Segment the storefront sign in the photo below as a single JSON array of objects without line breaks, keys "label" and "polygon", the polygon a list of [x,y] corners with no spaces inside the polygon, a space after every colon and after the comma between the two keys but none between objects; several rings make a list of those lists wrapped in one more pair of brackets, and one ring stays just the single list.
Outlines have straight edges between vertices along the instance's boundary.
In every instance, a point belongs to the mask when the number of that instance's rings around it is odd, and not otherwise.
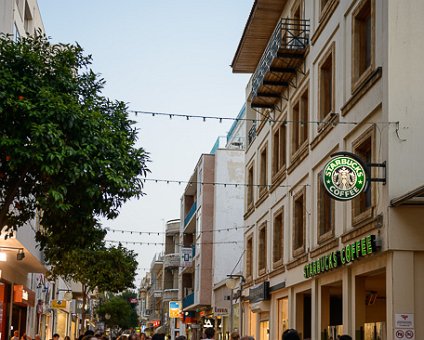
[{"label": "storefront sign", "polygon": [[29,306],[34,307],[35,305],[35,292],[32,291],[28,289],[22,285],[14,285],[13,290],[13,301],[14,303],[25,307],[25,306]]},{"label": "storefront sign", "polygon": [[65,300],[59,300],[53,299],[55,300],[52,300],[51,304],[51,308],[58,309],[66,309],[67,305],[67,301]]},{"label": "storefront sign", "polygon": [[324,187],[331,197],[337,200],[345,201],[350,200],[357,196],[367,188],[367,177],[364,165],[362,163],[359,158],[344,155],[340,155],[333,158],[325,164],[322,179]]},{"label": "storefront sign", "polygon": [[323,256],[317,260],[309,263],[304,266],[304,277],[309,278],[318,275],[354,261],[362,257],[364,257],[376,252],[375,235],[369,235],[344,247],[340,250],[335,251]]},{"label": "storefront sign", "polygon": [[219,307],[215,306],[214,309],[214,315],[217,316],[224,316],[229,314],[228,312],[228,308],[224,307]]},{"label": "storefront sign", "polygon": [[249,288],[249,293],[248,300],[252,303],[270,299],[269,286],[269,281],[266,281],[254,288]]},{"label": "storefront sign", "polygon": [[414,314],[410,313],[403,313],[399,314],[395,314],[395,329],[394,333],[395,339],[403,340],[404,339],[411,340],[415,340],[415,331]]},{"label": "storefront sign", "polygon": [[182,248],[181,251],[181,266],[184,267],[189,267],[192,265],[193,255],[193,249],[191,248]]},{"label": "storefront sign", "polygon": [[170,301],[169,304],[169,317],[172,318],[178,318],[180,317],[181,309],[181,303],[178,301]]},{"label": "storefront sign", "polygon": [[214,319],[210,318],[205,318],[203,321],[203,328],[213,328],[214,326]]}]

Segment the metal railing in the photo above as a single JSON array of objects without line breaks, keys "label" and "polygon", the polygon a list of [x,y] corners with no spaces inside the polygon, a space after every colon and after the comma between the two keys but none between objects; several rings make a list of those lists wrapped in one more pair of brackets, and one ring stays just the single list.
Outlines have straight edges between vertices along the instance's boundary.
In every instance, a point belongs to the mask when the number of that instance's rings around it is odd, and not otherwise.
[{"label": "metal railing", "polygon": [[256,137],[256,122],[253,122],[252,127],[249,129],[248,134],[248,146],[250,146],[252,142],[253,142]]},{"label": "metal railing", "polygon": [[280,20],[272,34],[267,46],[260,60],[257,68],[252,78],[252,97],[256,96],[259,88],[262,84],[266,73],[269,72],[272,62],[276,57],[279,50],[283,48],[294,50],[297,49],[305,49],[309,43],[309,20],[285,18]]}]

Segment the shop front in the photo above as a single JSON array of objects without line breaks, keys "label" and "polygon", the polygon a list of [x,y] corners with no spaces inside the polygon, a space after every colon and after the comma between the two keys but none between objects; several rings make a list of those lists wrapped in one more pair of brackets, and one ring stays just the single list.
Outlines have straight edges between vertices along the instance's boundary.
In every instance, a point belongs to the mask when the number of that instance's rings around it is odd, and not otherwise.
[{"label": "shop front", "polygon": [[11,326],[11,330],[18,330],[20,335],[27,332],[27,316],[29,318],[30,308],[35,306],[35,292],[31,291],[26,287],[22,285],[13,285],[13,300],[12,311]]},{"label": "shop front", "polygon": [[[387,340],[387,301],[388,289],[387,278],[388,274],[387,268],[390,264],[390,257],[385,253],[380,252],[375,245],[375,236],[369,235],[349,242],[345,246],[338,250],[323,252],[303,265],[303,274],[297,268],[291,269],[289,276],[287,272],[271,281],[270,291],[272,296],[271,321],[270,333],[272,338],[280,339],[283,332],[289,328],[297,329],[303,340],[313,339],[328,340],[334,340],[343,334],[348,334],[359,340]],[[265,334],[266,321],[261,312],[258,322],[260,339],[266,339]]]}]

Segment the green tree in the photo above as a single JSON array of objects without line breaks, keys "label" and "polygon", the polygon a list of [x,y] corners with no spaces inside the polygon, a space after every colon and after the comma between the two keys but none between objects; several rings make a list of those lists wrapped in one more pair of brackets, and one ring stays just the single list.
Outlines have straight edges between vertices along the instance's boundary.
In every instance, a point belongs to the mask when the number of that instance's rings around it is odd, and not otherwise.
[{"label": "green tree", "polygon": [[[129,302],[129,298],[136,297],[137,294],[127,291],[119,295],[113,296],[109,299],[100,304],[97,309],[97,313],[105,323],[106,326],[110,328],[118,327],[122,329],[127,329],[138,326],[137,316],[134,305]],[[106,318],[106,314],[108,314],[109,318]]]},{"label": "green tree", "polygon": [[15,42],[6,37],[0,37],[0,227],[9,234],[34,217],[37,210],[41,212],[39,216],[43,231],[38,233],[37,237],[42,249],[46,249],[47,258],[54,266],[59,256],[54,250],[60,244],[60,253],[80,249],[99,249],[103,247],[102,241],[105,233],[99,225],[99,218],[116,218],[122,204],[131,198],[143,196],[142,177],[146,175],[148,156],[142,148],[136,147],[137,132],[129,118],[126,104],[120,101],[112,101],[101,94],[105,81],[90,69],[91,56],[85,56],[80,45],[51,44],[46,37],[40,35],[35,37],[22,38]]},{"label": "green tree", "polygon": [[[67,280],[71,280],[81,283],[83,295],[83,306],[82,311],[84,314],[88,294],[96,289],[101,292],[106,292],[117,293],[129,288],[134,288],[133,283],[138,263],[135,258],[136,254],[132,251],[125,248],[120,245],[117,247],[100,247],[97,249],[73,250],[65,252],[55,258],[51,257],[52,270],[50,274],[51,279],[59,276]],[[83,313],[82,318],[86,319]]]}]

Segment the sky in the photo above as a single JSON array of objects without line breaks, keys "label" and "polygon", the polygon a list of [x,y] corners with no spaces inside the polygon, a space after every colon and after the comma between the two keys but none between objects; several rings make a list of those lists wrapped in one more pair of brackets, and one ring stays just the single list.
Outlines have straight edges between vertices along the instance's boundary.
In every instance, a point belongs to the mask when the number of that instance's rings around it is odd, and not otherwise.
[{"label": "sky", "polygon": [[[236,117],[245,99],[245,88],[250,75],[233,74],[230,66],[254,0],[135,0],[121,1],[99,0],[38,0],[46,32],[53,42],[68,43],[77,43],[82,46],[86,54],[91,54],[93,59],[92,69],[107,81],[103,94],[113,100],[121,100],[127,103],[130,110],[213,116]],[[225,136],[231,125],[231,121],[206,120],[157,117],[133,114],[129,117],[136,122],[139,138],[138,145],[149,152],[151,161],[148,166],[151,171],[147,178],[179,180],[188,181],[202,153],[209,153],[218,136]],[[103,220],[103,226],[111,229],[106,236],[107,240],[150,243],[163,242],[166,221],[180,217],[180,199],[185,185],[146,182],[144,190],[146,195],[138,200],[132,200],[124,205],[118,218],[112,221]],[[123,243],[126,247],[136,252],[139,266],[136,282],[137,287],[152,261],[154,254],[162,251],[162,246]],[[159,235],[120,233],[111,230],[142,231],[159,231]]]}]

